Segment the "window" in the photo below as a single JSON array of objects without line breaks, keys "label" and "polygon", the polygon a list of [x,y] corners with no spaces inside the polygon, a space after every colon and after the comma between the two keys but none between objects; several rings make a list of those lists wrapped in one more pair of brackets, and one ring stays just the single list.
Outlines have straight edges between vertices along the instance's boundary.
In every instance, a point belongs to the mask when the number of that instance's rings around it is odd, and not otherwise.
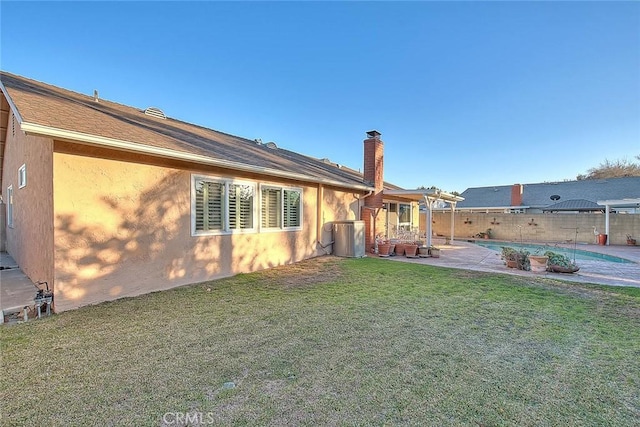
[{"label": "window", "polygon": [[13,189],[12,185],[7,188],[7,225],[11,228],[15,227],[14,226],[13,215]]},{"label": "window", "polygon": [[404,223],[411,223],[411,205],[409,204],[399,204],[399,221],[401,224]]},{"label": "window", "polygon": [[19,188],[22,188],[26,186],[26,166],[24,163],[18,170],[18,180]]},{"label": "window", "polygon": [[271,229],[300,229],[302,222],[302,190],[295,188],[285,188],[266,186],[261,187],[261,224],[262,228]]},{"label": "window", "polygon": [[255,185],[227,180],[196,176],[192,176],[192,235],[221,234],[235,232],[255,231],[254,215],[255,211]]}]

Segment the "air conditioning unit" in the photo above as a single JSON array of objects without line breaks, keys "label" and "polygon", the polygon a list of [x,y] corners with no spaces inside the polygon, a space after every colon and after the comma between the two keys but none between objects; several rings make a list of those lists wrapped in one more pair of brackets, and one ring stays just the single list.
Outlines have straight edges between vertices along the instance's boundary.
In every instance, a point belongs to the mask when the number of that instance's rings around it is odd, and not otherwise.
[{"label": "air conditioning unit", "polygon": [[355,257],[359,258],[365,256],[365,232],[364,221],[350,220],[352,221],[339,221],[333,222],[334,255],[342,257]]}]

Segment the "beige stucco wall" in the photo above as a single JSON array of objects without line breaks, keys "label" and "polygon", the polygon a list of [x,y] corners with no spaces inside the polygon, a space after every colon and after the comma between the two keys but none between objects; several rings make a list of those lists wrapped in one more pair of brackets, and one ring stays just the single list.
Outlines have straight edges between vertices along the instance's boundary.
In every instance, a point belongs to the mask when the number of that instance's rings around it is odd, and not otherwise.
[{"label": "beige stucco wall", "polygon": [[[16,261],[21,269],[33,282],[46,281],[51,285],[53,278],[53,243],[52,174],[53,143],[50,139],[25,135],[21,130],[18,122],[10,112],[5,148],[2,187],[3,200],[7,201],[7,186],[13,185],[13,217],[14,227],[6,227],[6,249]],[[22,164],[26,164],[26,187],[18,188],[18,170]]]},{"label": "beige stucco wall", "polygon": [[[519,240],[557,242],[573,240],[584,243],[595,243],[594,226],[599,233],[605,233],[605,214],[529,214],[476,213],[456,212],[455,217],[455,236],[459,238],[471,237],[491,227],[493,237],[502,240]],[[640,237],[640,214],[610,214],[610,234],[609,238],[611,244],[626,244],[626,234]],[[451,212],[434,212],[433,231],[439,235],[450,236]],[[425,217],[421,215],[420,229],[425,231]],[[576,240],[576,227],[578,231]]]},{"label": "beige stucco wall", "polygon": [[[57,142],[54,155],[55,291],[55,307],[57,311],[119,298],[286,264],[325,253],[316,243],[316,227],[318,186],[276,182],[255,176],[235,177],[262,183],[303,187],[303,229],[299,231],[286,231],[191,237],[190,206],[191,174],[195,173],[223,177],[233,177],[232,171],[206,170],[198,166],[166,161],[153,161],[135,156],[94,150]],[[353,193],[323,187],[322,225],[336,219],[355,219],[357,200]],[[329,227],[319,227],[325,243],[331,242],[325,232]]]}]

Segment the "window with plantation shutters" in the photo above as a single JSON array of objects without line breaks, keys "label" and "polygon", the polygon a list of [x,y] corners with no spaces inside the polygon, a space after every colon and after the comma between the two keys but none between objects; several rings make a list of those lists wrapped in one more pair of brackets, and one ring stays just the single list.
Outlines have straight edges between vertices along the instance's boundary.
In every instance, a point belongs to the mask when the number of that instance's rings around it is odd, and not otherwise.
[{"label": "window with plantation shutters", "polygon": [[255,231],[255,197],[256,185],[251,183],[241,183],[234,181],[193,175],[192,180],[192,235],[220,234],[251,231]]},{"label": "window with plantation shutters", "polygon": [[284,220],[284,228],[296,227],[300,227],[301,196],[301,192],[297,190],[284,190],[284,203],[283,201],[284,208],[284,212],[283,216]]},{"label": "window with plantation shutters", "polygon": [[261,191],[261,228],[266,229],[278,230],[285,229],[297,229],[301,228],[302,222],[302,189],[286,188],[266,186],[262,186]]},{"label": "window with plantation shutters", "polygon": [[282,190],[278,188],[266,188],[262,187],[261,226],[264,228],[281,228],[281,217],[282,207],[281,209]]},{"label": "window with plantation shutters", "polygon": [[253,222],[253,213],[254,187],[250,185],[234,184],[229,184],[229,225],[230,229],[251,229],[254,227]]}]

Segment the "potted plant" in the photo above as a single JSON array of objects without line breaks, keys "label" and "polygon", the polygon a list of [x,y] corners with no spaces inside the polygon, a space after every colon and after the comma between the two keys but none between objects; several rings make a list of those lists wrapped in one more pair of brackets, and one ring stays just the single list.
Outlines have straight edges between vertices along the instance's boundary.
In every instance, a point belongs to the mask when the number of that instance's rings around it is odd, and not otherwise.
[{"label": "potted plant", "polygon": [[635,246],[636,244],[636,239],[632,238],[632,235],[628,234],[627,233],[626,238],[627,245]]},{"label": "potted plant", "polygon": [[387,257],[390,255],[390,251],[391,245],[389,242],[385,241],[383,242],[378,244],[378,255],[381,257]]},{"label": "potted plant", "polygon": [[414,242],[410,242],[405,245],[405,254],[407,258],[413,258],[417,257],[418,245]]},{"label": "potted plant", "polygon": [[523,249],[517,250],[511,247],[502,247],[502,258],[506,263],[508,268],[516,268],[520,270],[530,270],[529,252]]},{"label": "potted plant", "polygon": [[489,228],[484,231],[477,233],[474,237],[486,239],[490,239],[492,236],[492,230],[493,229]]},{"label": "potted plant", "polygon": [[535,273],[542,273],[547,271],[548,260],[548,256],[544,255],[540,255],[536,252],[535,254],[529,256],[530,270]]},{"label": "potted plant", "polygon": [[429,247],[425,246],[419,246],[418,249],[418,256],[424,258],[428,257],[430,256],[429,251]]},{"label": "potted plant", "polygon": [[434,246],[431,246],[428,250],[431,257],[438,258],[440,257],[440,249]]},{"label": "potted plant", "polygon": [[562,273],[574,273],[578,271],[579,267],[574,263],[566,256],[562,254],[556,253],[552,251],[546,251],[544,255],[548,257],[548,270],[553,272]]}]

